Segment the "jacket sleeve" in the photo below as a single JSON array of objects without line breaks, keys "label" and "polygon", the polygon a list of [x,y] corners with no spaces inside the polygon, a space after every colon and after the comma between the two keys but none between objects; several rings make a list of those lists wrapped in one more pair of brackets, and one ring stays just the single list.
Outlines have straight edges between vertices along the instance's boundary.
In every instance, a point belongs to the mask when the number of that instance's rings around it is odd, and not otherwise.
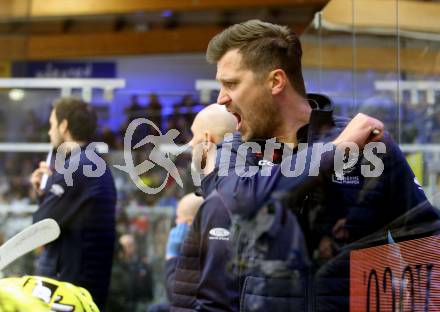
[{"label": "jacket sleeve", "polygon": [[73,182],[71,186],[67,185],[64,179],[64,176],[56,172],[50,177],[50,182],[47,187],[44,195],[40,199],[39,208],[33,215],[33,222],[37,222],[46,218],[52,218],[58,223],[61,229],[67,226],[72,219],[73,216],[77,214],[84,201],[88,198],[87,190],[82,191],[83,179],[78,178],[78,174],[73,174]]},{"label": "jacket sleeve", "polygon": [[393,220],[401,216],[405,216],[403,221],[405,226],[427,226],[433,222],[439,220],[439,215],[438,210],[434,208],[428,200],[422,188],[421,184],[417,180],[404,155],[395,142],[390,138],[386,136],[385,141],[387,148],[387,156],[384,162],[384,177],[386,180],[386,191],[389,195],[388,198],[390,218]]},{"label": "jacket sleeve", "polygon": [[175,272],[178,260],[178,257],[175,257],[168,259],[165,264],[165,270],[166,276],[165,274],[166,282],[166,291],[167,297],[169,302],[171,302],[171,295],[173,291],[173,288],[175,276]]},{"label": "jacket sleeve", "polygon": [[[384,233],[383,229],[391,230],[393,237],[400,235],[408,236],[409,230],[419,232],[423,231],[429,233],[428,227],[435,225],[439,218],[438,213],[429,202],[421,186],[416,179],[403,153],[387,133],[383,140],[386,149],[384,153],[376,154],[383,164],[383,169],[377,177],[363,177],[362,187],[356,194],[353,189],[346,189],[342,191],[349,194],[342,194],[353,200],[349,201],[344,197],[348,208],[346,219],[346,225],[354,240],[372,233],[378,233],[380,239]],[[371,161],[363,158],[361,166],[371,165]],[[353,197],[351,193],[358,195]]]}]

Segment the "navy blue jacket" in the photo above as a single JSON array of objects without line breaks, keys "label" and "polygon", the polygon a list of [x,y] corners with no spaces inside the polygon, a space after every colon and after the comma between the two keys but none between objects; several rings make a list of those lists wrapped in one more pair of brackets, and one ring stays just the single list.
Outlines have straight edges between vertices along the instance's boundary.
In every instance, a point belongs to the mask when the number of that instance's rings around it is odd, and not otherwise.
[{"label": "navy blue jacket", "polygon": [[[303,236],[295,217],[278,203],[265,212],[265,217],[268,233],[257,237],[260,243],[266,246],[264,253],[267,257],[263,263],[254,258],[253,266],[248,266],[244,271],[239,265],[244,261],[249,264],[250,257],[256,256],[252,249],[247,250],[251,253],[240,253],[241,257],[232,258],[238,253],[230,249],[237,246],[232,242],[239,235],[243,235],[242,231],[235,230],[231,234],[232,227],[231,211],[235,211],[238,207],[225,204],[217,190],[217,184],[219,180],[219,160],[214,171],[202,180],[201,192],[205,199],[196,216],[190,231],[182,246],[181,255],[177,260],[167,262],[168,286],[173,288],[171,299],[173,311],[239,311],[240,306],[244,307],[254,303],[248,300],[252,297],[278,297],[278,304],[281,309],[293,302],[285,299],[305,291],[303,285],[294,289],[285,289],[285,295],[282,299],[274,293],[264,294],[265,289],[256,286],[261,284],[261,280],[267,281],[266,274],[260,274],[255,266],[265,265],[269,270],[275,262],[288,262],[296,266],[302,255],[308,256],[303,243]],[[251,155],[238,155],[237,150],[242,142],[240,135],[235,135],[230,146],[231,160],[228,164],[228,169],[232,175],[236,167],[238,157],[245,157],[243,165],[254,165],[259,162]],[[280,273],[279,269],[276,273],[283,283],[272,282],[272,290],[285,288],[289,281],[285,279],[286,271]],[[300,294],[300,304],[304,307],[304,295]],[[242,296],[245,283],[248,296]],[[173,266],[177,261],[177,267],[173,273]],[[218,147],[218,152],[221,152],[222,143]]]},{"label": "navy blue jacket", "polygon": [[231,259],[229,244],[231,219],[228,211],[214,190],[206,199],[200,208],[195,218],[191,229],[182,246],[182,253],[178,260],[175,277],[172,299],[172,311],[185,311],[184,308],[197,311],[238,311],[238,280],[226,269]]},{"label": "navy blue jacket", "polygon": [[[312,163],[310,156],[313,147],[309,145],[304,172],[293,179],[282,175],[281,166],[273,163],[263,163],[256,175],[245,177],[234,174],[234,166],[241,155],[232,153],[231,162],[226,164],[219,153],[218,166],[214,175],[216,195],[221,203],[231,212],[234,224],[248,220],[252,221],[267,204],[277,200],[280,193],[287,193],[290,209],[296,212],[306,236],[307,245],[312,253],[324,235],[332,235],[332,228],[339,219],[346,219],[345,226],[350,232],[349,239],[341,244],[347,244],[387,226],[392,221],[418,205],[429,205],[420,220],[434,220],[439,217],[427,201],[423,192],[414,181],[414,177],[402,154],[394,142],[386,135],[384,139],[387,153],[380,155],[384,165],[384,172],[378,178],[365,178],[358,175],[361,165],[369,165],[365,158],[361,157],[354,169],[346,173],[343,179],[338,178],[330,171],[333,164],[333,150],[324,154],[320,163],[321,168],[319,176],[309,176],[309,169],[316,165]],[[340,284],[349,285],[345,272],[348,267],[346,260],[341,270],[320,270],[316,284],[312,281],[304,289],[307,293],[308,302],[306,310],[310,309],[340,311],[345,309],[348,298],[346,288],[336,286]],[[330,142],[339,135],[349,121],[345,119],[333,118],[331,101],[324,96],[310,95],[310,101],[316,106],[311,115],[310,123],[299,130],[297,136],[300,143]],[[264,268],[260,266],[260,270],[247,271],[252,258],[242,254],[246,250],[254,251],[260,248],[260,242],[253,248],[243,247],[249,240],[241,241],[234,236],[232,242],[240,247],[234,248],[239,254],[231,257],[246,260],[243,277],[254,280]],[[256,283],[271,292],[269,296],[291,297],[300,294],[296,292],[284,294],[278,283],[270,290],[271,282],[262,284]],[[254,295],[252,300],[243,299],[242,303],[251,302],[263,295],[257,292],[259,286],[253,287],[256,291],[252,291],[240,280],[240,295]],[[243,310],[265,310],[276,307],[270,301],[268,306],[263,303],[256,306],[242,306]],[[300,288],[301,284],[292,285],[292,280],[287,280],[286,285],[290,285],[294,288]],[[260,252],[259,256],[265,256],[265,260],[270,260],[268,252]],[[298,154],[293,151],[291,162],[294,163]],[[332,272],[333,276],[328,279],[323,272]],[[270,175],[264,176],[262,169],[270,171]],[[235,142],[230,144],[230,151],[234,150]],[[417,223],[413,218],[406,223]],[[284,259],[281,254],[274,259]],[[385,236],[387,232],[385,228],[381,233]],[[302,303],[298,302],[299,311]],[[222,145],[228,147],[227,141]],[[196,296],[197,292],[188,295]],[[197,266],[196,271],[202,268]]]},{"label": "navy blue jacket", "polygon": [[[204,200],[195,217],[189,232],[183,243],[180,256],[176,259],[167,260],[167,288],[171,290],[171,311],[238,311],[239,295],[238,278],[228,271],[228,265],[231,261],[231,255],[229,242],[230,238],[231,216],[229,211],[220,198],[215,190],[216,170],[202,179],[201,192]],[[237,143],[242,141],[239,136],[235,138]]]},{"label": "navy blue jacket", "polygon": [[179,257],[173,257],[171,258],[166,260],[165,265],[165,287],[167,299],[168,303],[172,301],[172,296],[173,288],[175,277],[175,272],[178,260]]},{"label": "navy blue jacket", "polygon": [[[252,220],[261,208],[276,195],[284,192],[284,197],[288,197],[289,206],[296,212],[302,226],[311,253],[318,248],[319,243],[324,236],[333,236],[332,230],[337,221],[345,218],[345,227],[349,234],[347,240],[337,242],[340,246],[349,245],[366,236],[375,234],[375,243],[378,243],[377,235],[381,237],[381,243],[386,243],[387,230],[394,234],[399,232],[403,238],[402,228],[410,229],[413,233],[415,228],[438,222],[438,212],[429,204],[423,191],[414,179],[414,175],[408,165],[403,154],[387,133],[382,141],[386,147],[386,153],[378,155],[384,163],[384,171],[380,176],[367,178],[360,174],[361,165],[371,165],[362,155],[355,166],[343,174],[344,178],[338,178],[327,165],[332,156],[326,155],[321,163],[320,175],[316,177],[309,177],[308,170],[312,165],[308,157],[304,173],[295,178],[287,178],[281,174],[280,165],[274,164],[270,169],[272,174],[268,177],[262,176],[261,172],[251,177],[239,177],[231,175],[217,179],[217,190],[227,207],[231,207],[232,215],[242,220]],[[349,259],[345,258],[335,264],[333,260],[321,267],[308,285],[308,305],[306,310],[327,311],[342,311],[348,309],[348,287],[349,283],[348,270]],[[328,98],[318,95],[310,95],[310,99],[316,106],[311,115],[310,123],[299,130],[297,136],[300,143],[330,142],[339,135],[349,120],[332,117],[332,104]],[[400,218],[399,227],[394,221]],[[415,207],[419,213],[412,213]],[[294,153],[292,161],[298,156]]]},{"label": "navy blue jacket", "polygon": [[[320,164],[320,175],[316,177],[309,176],[309,169],[313,167],[310,156],[314,143],[320,142],[327,143],[336,138],[348,123],[347,119],[333,117],[333,107],[331,102],[327,97],[313,94],[309,98],[319,107],[313,109],[309,123],[298,131],[297,135],[299,143],[309,143],[305,168],[301,174],[294,178],[284,176],[281,171],[281,165],[273,163],[269,169],[271,175],[263,177],[262,170],[251,177],[240,177],[235,174],[221,175],[222,159],[219,160],[220,168],[216,182],[216,189],[233,215],[246,219],[251,219],[265,204],[275,197],[286,195],[292,198],[291,205],[299,211],[314,209],[317,204],[322,206],[318,214],[318,219],[309,226],[316,228],[328,224],[334,225],[333,221],[346,218],[346,227],[350,232],[350,240],[354,241],[374,232],[421,204],[429,204],[421,187],[416,183],[415,178],[404,156],[398,147],[386,133],[382,142],[386,145],[386,153],[376,155],[383,161],[384,167],[383,173],[378,177],[365,177],[361,175],[361,166],[372,164],[362,156],[351,170],[344,173],[344,178],[340,179],[333,173],[333,151],[324,154]],[[427,218],[437,218],[437,213],[431,209],[431,213],[427,212]],[[294,150],[290,162],[294,164],[298,155]],[[322,230],[329,232],[328,226]]]},{"label": "navy blue jacket", "polygon": [[48,179],[44,194],[40,199],[39,208],[33,215],[33,221],[36,222],[46,218],[51,218],[57,221],[61,229],[61,233],[59,238],[46,246],[38,261],[37,274],[72,283],[85,288],[90,292],[97,305],[102,309],[106,301],[110,278],[115,237],[115,215],[116,193],[113,178],[107,165],[103,175],[99,177],[86,177],[83,173],[84,166],[91,166],[92,170],[96,170],[96,160],[87,159],[84,148],[79,152],[66,158],[65,168],[67,168],[70,160],[76,158],[79,162],[78,169],[72,174],[72,186],[68,186],[63,175],[54,170],[52,175]]}]

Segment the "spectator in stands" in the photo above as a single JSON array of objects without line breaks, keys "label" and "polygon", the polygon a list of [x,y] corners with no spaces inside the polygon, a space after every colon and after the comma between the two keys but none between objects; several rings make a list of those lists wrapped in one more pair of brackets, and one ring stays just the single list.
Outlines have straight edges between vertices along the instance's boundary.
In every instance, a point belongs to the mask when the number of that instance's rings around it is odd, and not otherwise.
[{"label": "spectator in stands", "polygon": [[124,234],[119,239],[118,253],[115,260],[112,271],[112,277],[108,307],[109,312],[131,311],[136,312],[145,311],[148,303],[153,297],[153,286],[152,271],[150,267],[146,262],[142,261],[138,255],[138,251],[134,236],[130,234]]},{"label": "spectator in stands", "polygon": [[[116,145],[122,148],[123,146],[123,141],[126,134],[127,129],[131,122],[139,118],[147,118],[156,124],[156,121],[150,116],[157,114],[151,112],[151,108],[149,106],[145,108],[139,104],[137,94],[132,96],[131,104],[125,111],[127,118],[126,122],[123,123],[119,129],[117,136]],[[132,134],[132,145],[135,145],[153,131],[155,135],[157,131],[153,129],[145,123],[142,123],[137,126]],[[160,128],[160,125],[157,126]]]},{"label": "spectator in stands", "polygon": [[111,131],[111,129],[107,127],[103,127],[103,128],[100,134],[97,139],[107,144],[108,144],[109,148],[112,149],[116,148],[117,144],[117,140],[116,135],[115,133]]},{"label": "spectator in stands", "polygon": [[175,105],[173,108],[173,112],[172,113],[167,119],[167,130],[173,129],[177,129],[180,133],[178,137],[176,138],[175,142],[178,144],[183,144],[189,141],[191,137],[190,127],[192,122],[188,123],[188,119],[186,115],[187,114],[182,113],[180,109],[179,110],[179,105]]},{"label": "spectator in stands", "polygon": [[193,96],[189,94],[183,96],[180,102],[175,105],[179,108],[180,113],[183,115],[187,125],[190,126],[192,123],[197,112],[196,110],[197,102],[195,101]]},{"label": "spectator in stands", "polygon": [[409,94],[403,93],[401,104],[402,108],[401,125],[401,131],[400,135],[401,139],[401,143],[412,143],[416,141],[419,131],[417,125],[417,115],[414,106],[411,102]]},{"label": "spectator in stands", "polygon": [[431,142],[431,137],[433,126],[433,121],[432,110],[427,100],[426,94],[421,93],[419,96],[419,101],[416,103],[412,103],[414,104],[415,118],[413,122],[416,127],[418,131],[418,135],[415,143],[427,143]]},{"label": "spectator in stands", "polygon": [[171,114],[168,116],[167,121],[167,130],[172,129],[177,129],[178,121],[179,116],[180,116],[179,108],[176,104],[176,106],[173,106],[173,110]]},{"label": "spectator in stands", "polygon": [[[160,129],[162,129],[162,106],[157,95],[158,94],[152,93],[149,96],[149,103],[147,104],[146,111],[146,115],[142,117],[147,118],[151,121]],[[152,130],[154,134],[155,133],[154,129],[149,131],[151,132]]]},{"label": "spectator in stands", "polygon": [[126,113],[128,123],[129,123],[133,120],[140,117],[143,117],[143,111],[142,113],[143,108],[139,103],[138,99],[138,95],[132,95],[130,104],[125,110],[125,115]]},{"label": "spectator in stands", "polygon": [[438,144],[440,141],[440,107],[437,107],[435,113],[434,111],[433,120],[433,129],[431,139],[432,143],[434,143]]},{"label": "spectator in stands", "polygon": [[34,110],[28,110],[23,124],[24,136],[27,142],[40,142],[45,136],[44,130],[44,126],[42,122],[37,116]]},{"label": "spectator in stands", "polygon": [[6,140],[7,120],[6,116],[7,114],[5,110],[5,108],[4,107],[1,111],[0,109],[0,140],[4,141]]}]

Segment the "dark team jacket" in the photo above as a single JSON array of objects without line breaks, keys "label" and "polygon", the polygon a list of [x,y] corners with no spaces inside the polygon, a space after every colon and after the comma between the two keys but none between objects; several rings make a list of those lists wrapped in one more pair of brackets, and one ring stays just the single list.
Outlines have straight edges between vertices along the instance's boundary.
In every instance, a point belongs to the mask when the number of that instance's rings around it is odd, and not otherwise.
[{"label": "dark team jacket", "polygon": [[[82,146],[80,151],[74,152],[66,157],[64,167],[68,168],[70,162],[78,164],[78,168],[72,175],[72,180],[66,182],[63,175],[54,170],[52,175],[48,179],[44,194],[40,199],[39,208],[33,215],[33,221],[37,222],[45,218],[51,218],[57,221],[61,230],[59,238],[46,246],[38,261],[37,274],[72,283],[85,288],[89,291],[99,307],[104,307],[109,285],[115,237],[115,217],[116,191],[112,175],[106,163],[95,152],[87,151]],[[97,177],[85,177],[83,169],[94,171]],[[100,172],[96,170],[100,168],[106,168]],[[71,187],[67,184],[71,182]]]},{"label": "dark team jacket", "polygon": [[[238,287],[239,280],[228,270],[228,266],[231,261],[230,238],[231,216],[229,211],[220,198],[215,190],[215,184],[217,169],[203,178],[200,193],[205,199],[198,211],[188,234],[182,245],[180,257],[168,260],[166,264],[168,293],[170,293],[171,311],[238,311],[239,294]],[[234,142],[237,146],[241,141],[240,136],[236,136]]]},{"label": "dark team jacket", "polygon": [[[438,229],[439,214],[430,204],[406,161],[403,154],[387,133],[383,139],[386,149],[386,153],[379,153],[376,149],[375,154],[383,162],[383,173],[376,177],[365,177],[361,174],[362,166],[372,167],[372,163],[361,153],[357,163],[345,170],[342,178],[337,176],[330,165],[331,152],[321,159],[320,175],[314,177],[309,175],[307,170],[316,165],[310,157],[306,158],[305,171],[293,179],[282,175],[279,164],[272,164],[270,170],[272,174],[268,177],[259,173],[251,177],[220,177],[217,181],[217,190],[227,207],[231,207],[232,216],[245,223],[255,219],[259,210],[275,197],[285,199],[300,221],[310,253],[317,248],[321,239],[326,235],[333,236],[332,229],[338,220],[345,219],[345,226],[350,236],[344,241],[338,241],[342,249],[335,259],[322,266],[310,276],[307,289],[307,311],[341,311],[348,310],[349,291],[349,251],[358,248],[386,243],[388,231],[401,240],[430,235]],[[333,117],[333,105],[326,96],[311,94],[309,100],[313,109],[309,123],[298,131],[297,136],[300,143],[312,144],[330,142],[337,137],[347,124],[347,119]],[[299,154],[294,151],[292,158],[292,164]],[[253,309],[260,312],[265,309]]]},{"label": "dark team jacket", "polygon": [[[315,144],[332,142],[348,124],[348,119],[333,117],[333,104],[326,96],[309,93],[309,100],[313,108],[309,124],[299,129],[297,135],[299,143],[307,143],[305,170],[294,178],[284,176],[281,169],[282,165],[271,163],[268,176],[263,176],[263,169],[251,177],[239,177],[235,175],[219,175],[216,181],[216,189],[233,215],[245,219],[251,219],[270,200],[284,196],[289,197],[289,204],[299,215],[308,214],[312,210],[316,215],[313,220],[307,220],[307,231],[314,233],[329,233],[335,221],[346,217],[345,227],[350,231],[350,242],[356,241],[390,224],[393,220],[406,214],[414,208],[422,206],[428,206],[424,211],[426,220],[434,220],[438,218],[437,212],[432,208],[409,166],[403,154],[386,132],[383,141],[386,152],[372,151],[383,164],[383,173],[376,177],[365,177],[360,171],[366,167],[372,167],[372,162],[361,153],[355,165],[345,170],[343,178],[336,175],[333,168],[334,151],[325,152],[319,163],[314,162],[311,156]],[[299,154],[294,150],[289,161],[294,167]],[[320,163],[319,176],[310,176],[310,169],[315,168]],[[419,215],[414,219],[405,221],[414,224],[422,221],[423,216]]]},{"label": "dark team jacket", "polygon": [[[190,231],[182,246],[180,257],[167,261],[167,286],[172,289],[171,293],[172,311],[238,311],[246,306],[253,305],[256,297],[270,298],[264,301],[265,305],[269,299],[280,309],[287,307],[296,308],[304,306],[303,285],[296,285],[296,289],[285,289],[291,284],[285,279],[287,272],[291,273],[306,261],[307,253],[302,233],[295,216],[277,202],[269,207],[264,216],[266,233],[262,233],[258,238],[260,244],[265,246],[264,255],[268,256],[264,264],[269,271],[275,263],[283,262],[287,269],[282,272],[278,269],[277,275],[283,274],[283,283],[270,283],[273,287],[271,294],[260,293],[265,290],[254,286],[261,284],[262,279],[266,280],[264,274],[258,274],[257,266],[262,263],[255,258],[253,262],[254,266],[243,268],[239,267],[244,260],[249,265],[249,258],[257,255],[251,252],[244,257],[233,257],[239,253],[230,249],[235,247],[234,241],[241,232],[233,230],[231,213],[236,207],[227,206],[217,191],[217,186],[221,161],[217,160],[215,170],[202,180],[201,192],[205,199],[194,220]],[[227,149],[231,154],[228,170],[234,173],[240,157],[244,157],[243,166],[254,165],[258,163],[258,159],[249,154],[241,155],[237,153],[238,148],[242,142],[240,135],[236,133]],[[244,284],[252,291],[252,295],[244,296],[242,290]],[[301,293],[299,302],[292,301],[290,297],[298,297],[297,293]],[[284,290],[285,296],[281,298],[276,290]],[[218,153],[221,153],[223,143],[219,145]]]},{"label": "dark team jacket", "polygon": [[229,245],[231,220],[227,209],[220,200],[214,190],[206,199],[200,208],[195,218],[191,229],[182,246],[182,253],[178,260],[174,280],[171,311],[184,311],[188,310],[195,311],[238,311],[238,281],[227,268],[231,258]]},{"label": "dark team jacket", "polygon": [[[283,176],[280,165],[269,162],[263,163],[256,175],[246,177],[228,174],[223,176],[220,170],[230,170],[228,165],[222,167],[222,159],[220,154],[218,160],[219,168],[215,177],[216,196],[220,196],[220,201],[231,213],[235,223],[254,219],[265,206],[280,195],[287,192],[289,207],[296,212],[306,236],[307,245],[311,251],[323,235],[331,233],[331,229],[335,222],[342,218],[346,219],[345,227],[350,230],[350,240],[355,241],[386,226],[397,217],[403,216],[414,207],[423,205],[427,206],[419,221],[407,219],[406,223],[417,223],[421,220],[432,221],[439,217],[428,203],[422,190],[414,181],[414,177],[402,153],[389,136],[385,135],[384,141],[386,148],[386,153],[378,155],[384,163],[384,172],[377,178],[367,178],[356,176],[362,165],[372,165],[362,156],[351,171],[344,172],[342,180],[332,172],[334,150],[326,151],[318,164],[311,157],[313,146],[307,148],[305,170],[294,178]],[[336,286],[341,283],[348,285],[349,281],[345,280],[347,265],[345,260],[342,270],[320,270],[315,282],[313,275],[303,294],[307,299],[306,309],[299,308],[294,310],[326,310],[339,311],[344,309],[348,295],[345,289]],[[310,123],[299,130],[297,134],[300,143],[332,142],[348,123],[346,119],[334,118],[332,114],[332,105],[329,99],[320,95],[308,95],[313,108]],[[259,283],[253,278],[262,272],[244,270],[245,276],[255,281],[254,286],[240,282],[241,303],[255,301],[242,298],[251,295],[254,299],[262,297],[261,289],[270,292],[270,296],[288,297],[296,294],[281,292],[289,287],[280,288],[278,282],[271,288],[272,282]],[[275,307],[269,300],[269,306],[262,303],[256,306],[242,306],[242,311],[253,310],[258,311]],[[320,174],[315,176],[308,174],[312,168],[320,164]],[[259,249],[260,245],[256,243],[255,248],[240,247],[235,249],[240,253],[244,250]],[[290,161],[294,163],[299,154],[294,151]],[[248,243],[233,238],[234,244],[243,245]],[[244,259],[248,262],[252,259],[238,255],[237,259]],[[339,272],[328,278],[325,272]],[[291,279],[285,283],[295,288],[301,288],[291,284]],[[263,170],[270,171],[269,175],[263,174]],[[265,256],[271,253],[258,253]],[[386,230],[380,232],[385,236]],[[223,146],[229,143],[224,141]]]},{"label": "dark team jacket", "polygon": [[[231,212],[246,218],[251,218],[270,198],[283,192],[291,194],[306,190],[310,193],[311,185],[329,186],[334,195],[328,198],[325,204],[336,206],[340,204],[342,195],[343,202],[352,203],[355,209],[348,209],[349,219],[358,224],[357,215],[371,216],[371,212],[366,211],[371,207],[375,210],[381,211],[378,206],[389,204],[391,199],[399,201],[393,204],[391,209],[383,209],[382,213],[389,213],[394,216],[409,210],[422,202],[426,202],[426,196],[414,179],[414,175],[409,167],[403,154],[387,133],[382,140],[386,147],[386,153],[377,153],[378,157],[382,159],[384,166],[383,174],[375,178],[358,177],[362,165],[372,165],[362,155],[350,171],[344,171],[344,179],[337,178],[333,171],[333,155],[331,151],[324,153],[320,163],[319,176],[315,177],[309,175],[309,170],[318,164],[311,159],[311,152],[314,143],[328,143],[335,139],[342,131],[348,123],[349,119],[333,117],[333,105],[329,98],[316,94],[308,94],[309,100],[313,108],[309,124],[299,129],[297,134],[298,142],[308,144],[305,168],[302,173],[293,178],[284,176],[281,170],[281,165],[275,163],[271,165],[269,176],[263,176],[261,170],[251,177],[238,177],[233,175],[219,176],[216,182],[216,186],[221,196],[228,202],[240,202],[240,205],[230,205],[236,209]],[[298,156],[295,149],[289,161],[293,168]],[[361,211],[360,204],[369,206]],[[255,159],[260,157],[254,154]],[[375,201],[373,206],[373,196]]]}]

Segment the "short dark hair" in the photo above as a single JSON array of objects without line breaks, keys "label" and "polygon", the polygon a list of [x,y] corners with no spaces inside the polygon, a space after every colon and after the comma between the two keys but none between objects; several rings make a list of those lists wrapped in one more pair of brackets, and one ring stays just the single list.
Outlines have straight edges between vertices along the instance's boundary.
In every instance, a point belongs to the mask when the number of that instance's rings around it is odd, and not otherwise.
[{"label": "short dark hair", "polygon": [[97,115],[95,111],[88,103],[77,97],[70,96],[68,97],[62,97],[54,101],[53,107],[58,124],[65,120],[68,122],[68,129],[73,139],[79,141],[90,141],[92,140],[97,127]]},{"label": "short dark hair", "polygon": [[269,23],[254,19],[238,24],[233,25],[223,31],[212,38],[208,46],[206,56],[209,63],[217,63],[229,50],[238,49],[242,57],[244,67],[253,71],[257,76],[262,77],[269,72],[278,68],[285,71],[293,87],[300,95],[305,96],[306,94],[301,65],[302,49],[298,36],[292,31],[288,27]]}]

